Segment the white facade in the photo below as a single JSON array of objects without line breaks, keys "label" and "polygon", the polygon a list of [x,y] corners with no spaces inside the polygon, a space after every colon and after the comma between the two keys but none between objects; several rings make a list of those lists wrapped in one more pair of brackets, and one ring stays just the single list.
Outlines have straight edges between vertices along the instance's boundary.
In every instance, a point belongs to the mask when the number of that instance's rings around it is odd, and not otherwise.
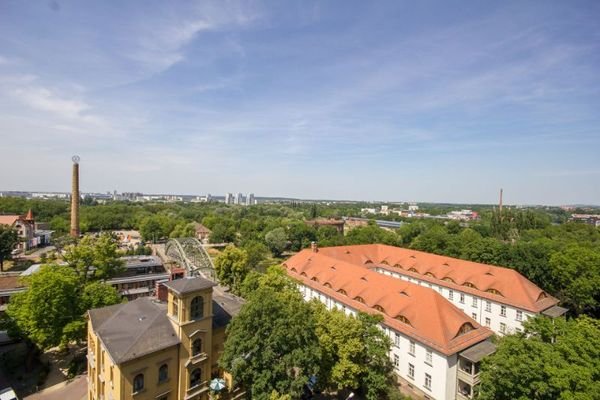
[{"label": "white facade", "polygon": [[[392,343],[389,354],[391,360],[394,366],[395,373],[410,385],[426,394],[430,399],[443,400],[456,398],[457,370],[457,354],[447,356],[430,348],[416,340],[405,335],[382,323],[382,328]],[[337,308],[343,310],[346,314],[355,316],[358,311],[315,289],[299,284],[299,288],[305,300],[318,299],[329,309]]]},{"label": "white facade", "polygon": [[231,193],[227,193],[225,196],[225,201],[224,199],[225,204],[233,204],[233,195]]},{"label": "white facade", "polygon": [[248,206],[256,204],[254,195],[253,193],[249,193],[246,198],[246,205]]},{"label": "white facade", "polygon": [[523,329],[522,323],[536,314],[535,313],[497,302],[455,289],[451,288],[412,277],[380,267],[374,267],[373,271],[424,286],[436,290],[444,297],[481,325],[489,328],[497,334],[502,335],[509,333],[521,332]]},{"label": "white facade", "polygon": [[243,197],[242,193],[237,193],[237,194],[235,198],[235,204],[242,205],[243,203]]}]

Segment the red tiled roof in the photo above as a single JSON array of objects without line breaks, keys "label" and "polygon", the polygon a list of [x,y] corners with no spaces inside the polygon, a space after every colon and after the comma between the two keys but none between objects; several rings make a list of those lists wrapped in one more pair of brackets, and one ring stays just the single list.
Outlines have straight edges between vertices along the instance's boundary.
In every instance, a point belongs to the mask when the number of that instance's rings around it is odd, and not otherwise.
[{"label": "red tiled roof", "polygon": [[0,215],[0,225],[7,225],[12,226],[17,220],[22,219],[22,216],[20,215]]},{"label": "red tiled roof", "polygon": [[284,263],[288,274],[306,286],[311,287],[355,309],[365,312],[382,314],[386,325],[446,355],[454,354],[491,336],[490,330],[479,325],[435,291],[409,282],[380,274],[352,263],[330,257],[321,252],[315,253],[310,250],[304,250],[289,259]]},{"label": "red tiled roof", "polygon": [[549,295],[518,272],[512,269],[484,264],[397,247],[378,244],[321,248],[318,252],[329,257],[364,267],[371,267],[375,266],[468,293],[500,303],[509,305],[533,312],[540,312],[558,303],[557,299]]}]

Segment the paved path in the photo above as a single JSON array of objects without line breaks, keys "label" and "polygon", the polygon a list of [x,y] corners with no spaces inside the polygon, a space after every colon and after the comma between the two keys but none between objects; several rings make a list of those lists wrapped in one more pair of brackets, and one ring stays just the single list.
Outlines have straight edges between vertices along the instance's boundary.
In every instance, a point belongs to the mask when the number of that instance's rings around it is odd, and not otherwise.
[{"label": "paved path", "polygon": [[87,382],[86,375],[81,375],[68,382],[63,382],[31,395],[25,398],[25,400],[82,400],[87,399]]}]

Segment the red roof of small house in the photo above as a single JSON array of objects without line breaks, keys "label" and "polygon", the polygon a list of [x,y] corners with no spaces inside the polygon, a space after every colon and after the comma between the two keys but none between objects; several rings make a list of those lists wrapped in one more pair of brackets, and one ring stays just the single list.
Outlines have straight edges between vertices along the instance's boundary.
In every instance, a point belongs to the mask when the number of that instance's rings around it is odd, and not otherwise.
[{"label": "red roof of small house", "polygon": [[20,215],[0,215],[0,225],[6,225],[13,226],[17,220],[24,218]]},{"label": "red roof of small house", "polygon": [[436,291],[402,280],[381,274],[351,263],[330,257],[320,251],[316,253],[307,249],[293,256],[283,264],[286,268],[288,275],[298,280],[304,285],[319,291],[352,308],[369,313],[380,313],[383,317],[386,325],[446,355],[451,355],[482,341],[494,334],[488,329],[481,326],[448,301]]}]

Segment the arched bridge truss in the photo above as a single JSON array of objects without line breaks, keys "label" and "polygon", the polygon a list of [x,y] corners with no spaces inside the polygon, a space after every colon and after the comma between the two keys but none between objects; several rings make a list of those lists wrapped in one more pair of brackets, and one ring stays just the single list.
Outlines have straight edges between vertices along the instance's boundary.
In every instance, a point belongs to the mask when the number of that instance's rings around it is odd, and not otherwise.
[{"label": "arched bridge truss", "polygon": [[182,238],[170,239],[165,246],[165,253],[170,259],[180,264],[187,272],[189,276],[201,276],[216,282],[216,275],[214,265],[210,257],[199,240],[191,237],[189,238]]}]

